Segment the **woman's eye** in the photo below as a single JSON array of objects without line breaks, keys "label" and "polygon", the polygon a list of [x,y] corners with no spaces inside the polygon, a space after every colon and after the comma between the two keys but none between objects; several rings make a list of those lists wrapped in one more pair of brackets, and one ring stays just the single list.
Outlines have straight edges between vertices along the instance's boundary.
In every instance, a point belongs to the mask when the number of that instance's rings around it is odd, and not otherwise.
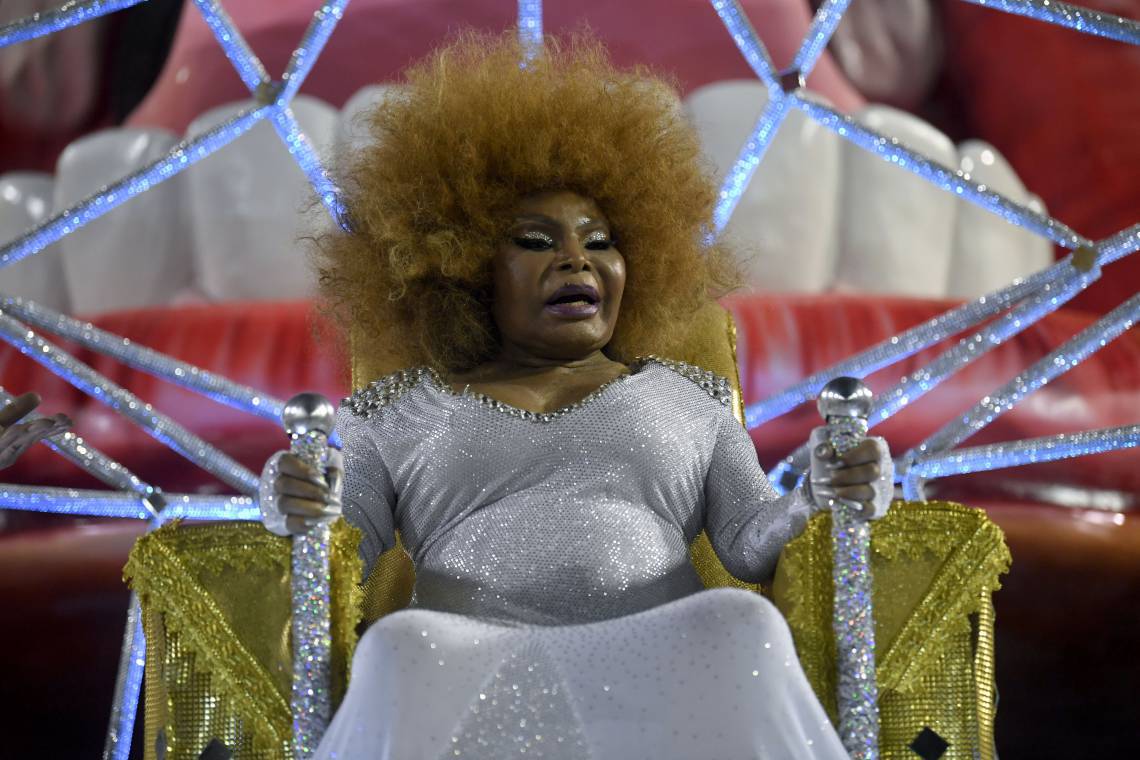
[{"label": "woman's eye", "polygon": [[589,250],[599,251],[608,250],[613,247],[614,243],[613,239],[606,238],[604,239],[595,239],[587,241],[586,246],[585,247]]},{"label": "woman's eye", "polygon": [[525,237],[518,237],[514,238],[514,244],[521,248],[534,251],[541,251],[553,249],[553,240],[544,236],[543,237],[535,236],[527,236]]}]

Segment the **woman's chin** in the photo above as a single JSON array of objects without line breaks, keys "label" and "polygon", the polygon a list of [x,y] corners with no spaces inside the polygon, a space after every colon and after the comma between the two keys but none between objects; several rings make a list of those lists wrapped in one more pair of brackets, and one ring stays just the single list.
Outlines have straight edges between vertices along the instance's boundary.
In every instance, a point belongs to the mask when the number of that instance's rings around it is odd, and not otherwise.
[{"label": "woman's chin", "polygon": [[604,348],[609,342],[612,332],[603,325],[591,324],[592,320],[575,322],[565,322],[550,329],[543,336],[549,355],[570,361],[586,358]]}]

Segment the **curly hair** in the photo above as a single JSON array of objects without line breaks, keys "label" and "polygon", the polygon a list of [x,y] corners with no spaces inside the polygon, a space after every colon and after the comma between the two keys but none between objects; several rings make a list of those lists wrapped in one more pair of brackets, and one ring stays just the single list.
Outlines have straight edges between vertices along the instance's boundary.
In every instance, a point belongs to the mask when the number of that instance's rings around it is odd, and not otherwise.
[{"label": "curly hair", "polygon": [[674,88],[642,69],[618,70],[599,43],[582,34],[564,43],[548,39],[542,53],[522,66],[523,50],[514,33],[493,36],[468,33],[408,70],[406,82],[367,116],[371,141],[338,171],[351,232],[332,231],[316,236],[321,293],[335,320],[352,335],[353,351],[388,351],[398,341],[402,359],[454,373],[492,358],[499,339],[491,315],[491,260],[521,198],[541,191],[568,190],[592,199],[608,217],[627,263],[627,283],[614,336],[606,351],[612,359],[627,362],[642,353],[664,353],[683,332],[688,317],[711,296],[736,284],[736,270],[727,252],[706,243],[716,192],[693,129],[681,115]]}]

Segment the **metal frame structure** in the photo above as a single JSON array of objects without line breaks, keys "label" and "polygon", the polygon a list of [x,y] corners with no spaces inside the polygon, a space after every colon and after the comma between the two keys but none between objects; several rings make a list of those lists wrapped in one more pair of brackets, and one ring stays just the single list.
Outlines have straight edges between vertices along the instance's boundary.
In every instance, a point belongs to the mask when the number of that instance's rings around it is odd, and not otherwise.
[{"label": "metal frame structure", "polygon": [[[817,11],[789,71],[778,72],[737,0],[711,0],[712,6],[757,77],[767,86],[769,100],[722,185],[714,219],[715,234],[722,232],[784,118],[795,107],[854,144],[1073,252],[1052,266],[898,334],[747,408],[747,426],[756,427],[814,398],[829,380],[842,374],[863,377],[963,331],[979,328],[882,396],[870,422],[889,417],[989,350],[1061,306],[1100,275],[1101,268],[1140,249],[1140,224],[1093,242],[1056,220],[1018,203],[810,98],[803,85],[852,0],[826,0]],[[33,327],[52,332],[160,378],[262,418],[279,419],[282,401],[22,299],[0,297],[0,338],[131,420],[196,464],[215,474],[243,495],[213,497],[163,493],[69,432],[43,442],[101,480],[111,490],[91,491],[0,484],[0,508],[146,520],[152,527],[172,518],[257,520],[255,475],[36,333]],[[212,130],[176,145],[167,155],[105,187],[0,248],[0,269],[33,254],[239,138],[260,120],[270,122],[338,225],[347,223],[336,188],[289,107],[343,14],[348,0],[322,1],[279,79],[272,80],[218,0],[192,0],[254,99],[253,105]],[[957,446],[1016,403],[1131,327],[1140,313],[1140,296],[1131,298],[899,458],[896,470],[908,498],[921,498],[925,479],[1140,446],[1140,425],[962,449]],[[145,655],[137,602],[132,598],[104,757],[119,760],[129,755]],[[1140,23],[1051,0],[963,0],[1131,45],[1140,45]],[[146,0],[71,0],[58,8],[0,26],[0,47],[40,37]],[[540,54],[543,37],[542,0],[518,0],[518,28],[529,57]],[[775,473],[778,484],[792,485],[805,469],[802,451],[788,456]],[[12,398],[0,389],[2,403]],[[978,325],[1005,312],[981,329]]]}]

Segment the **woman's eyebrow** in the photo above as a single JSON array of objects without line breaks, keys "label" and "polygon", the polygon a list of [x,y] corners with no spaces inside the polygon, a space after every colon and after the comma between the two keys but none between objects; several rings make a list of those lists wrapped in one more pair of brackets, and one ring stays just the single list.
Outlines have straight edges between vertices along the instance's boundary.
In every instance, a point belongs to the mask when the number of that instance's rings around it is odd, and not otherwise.
[{"label": "woman's eyebrow", "polygon": [[542,223],[555,226],[559,225],[559,221],[547,215],[536,213],[531,214],[524,214],[516,217],[516,224],[529,221]]}]

